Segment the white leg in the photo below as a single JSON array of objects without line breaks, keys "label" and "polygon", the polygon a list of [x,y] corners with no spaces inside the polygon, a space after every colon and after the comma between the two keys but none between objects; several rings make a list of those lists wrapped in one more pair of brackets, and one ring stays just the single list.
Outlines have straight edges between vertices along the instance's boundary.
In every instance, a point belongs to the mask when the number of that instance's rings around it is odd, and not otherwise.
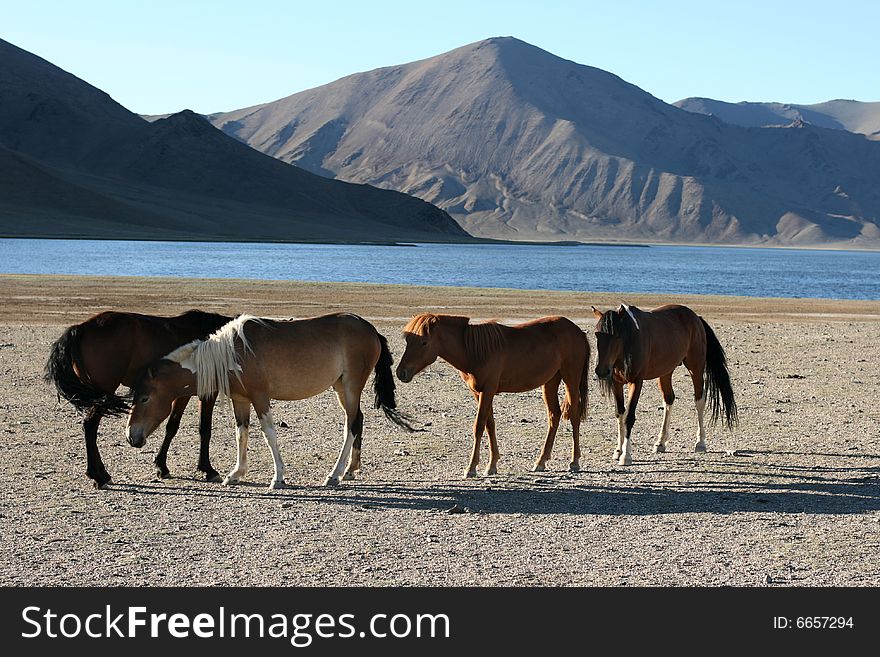
[{"label": "white leg", "polygon": [[274,465],[274,476],[269,488],[278,489],[285,487],[284,474],[284,465],[281,459],[277,441],[277,435],[274,428],[274,424],[271,410],[267,410],[265,414],[259,417],[262,430],[267,444],[272,454]]},{"label": "white leg", "polygon": [[247,452],[249,432],[248,424],[236,425],[236,438],[238,448],[236,466],[229,473],[224,480],[223,483],[227,485],[237,483],[247,473]]},{"label": "white leg", "polygon": [[631,446],[632,442],[630,436],[624,437],[622,453],[617,464],[622,465],[632,465]]},{"label": "white leg", "polygon": [[345,465],[348,461],[354,440],[354,435],[349,429],[350,422],[348,414],[346,414],[343,432],[343,443],[336,463],[333,469],[328,476],[324,483],[325,486],[334,486],[338,485],[344,470]]},{"label": "white leg", "polygon": [[618,442],[617,447],[614,453],[614,460],[620,460],[623,451],[626,433],[626,428],[625,423],[626,413],[617,415],[618,427]]},{"label": "white leg", "polygon": [[704,418],[704,413],[706,402],[705,394],[701,399],[696,400],[695,404],[697,412],[698,428],[697,437],[697,441],[694,447],[694,452],[706,452],[707,450],[705,439]]},{"label": "white leg", "polygon": [[668,440],[668,433],[669,421],[671,413],[672,405],[667,403],[664,407],[664,414],[661,429],[654,447],[654,453],[661,453],[666,451],[666,444]]}]

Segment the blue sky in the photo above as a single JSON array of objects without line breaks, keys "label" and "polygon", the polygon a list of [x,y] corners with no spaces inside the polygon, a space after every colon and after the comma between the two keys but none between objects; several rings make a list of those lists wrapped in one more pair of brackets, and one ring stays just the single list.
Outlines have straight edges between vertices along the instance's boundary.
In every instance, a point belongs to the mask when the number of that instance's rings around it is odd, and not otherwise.
[{"label": "blue sky", "polygon": [[357,72],[427,57],[491,36],[512,35],[571,60],[609,70],[669,103],[687,96],[706,96],[730,101],[749,100],[813,103],[834,98],[880,101],[878,85],[880,2],[851,0],[783,2],[641,1],[564,2],[555,0],[489,2],[448,0],[439,2],[381,2],[215,1],[154,0],[150,2],[81,0],[16,2],[0,2],[0,36],[100,87],[132,111],[158,114],[188,108],[204,113],[234,109],[272,100]]}]

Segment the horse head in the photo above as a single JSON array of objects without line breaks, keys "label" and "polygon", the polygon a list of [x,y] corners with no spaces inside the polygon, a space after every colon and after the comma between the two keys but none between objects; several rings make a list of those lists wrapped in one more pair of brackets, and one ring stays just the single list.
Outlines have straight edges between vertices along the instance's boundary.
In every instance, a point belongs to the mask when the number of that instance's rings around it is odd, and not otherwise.
[{"label": "horse head", "polygon": [[438,316],[427,313],[413,317],[404,329],[404,336],[406,343],[406,349],[398,365],[396,372],[397,378],[404,383],[409,383],[415,375],[433,363],[439,357],[439,346],[437,336],[430,330],[437,324]]},{"label": "horse head", "polygon": [[194,374],[179,363],[162,359],[147,368],[133,388],[133,404],[128,418],[126,431],[127,439],[132,446],[138,448],[143,447],[148,436],[170,415],[173,402],[180,397],[195,394]]}]

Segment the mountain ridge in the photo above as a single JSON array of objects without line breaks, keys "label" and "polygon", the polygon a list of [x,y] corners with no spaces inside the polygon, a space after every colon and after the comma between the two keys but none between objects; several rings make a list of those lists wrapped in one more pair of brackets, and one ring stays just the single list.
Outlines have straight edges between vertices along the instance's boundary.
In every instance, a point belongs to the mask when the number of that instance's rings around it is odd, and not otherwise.
[{"label": "mountain ridge", "polygon": [[125,109],[102,91],[29,52],[0,40],[0,172],[0,233],[7,236],[137,237],[317,241],[467,241],[471,239],[447,214],[424,201],[395,192],[327,179],[261,154],[213,127],[202,117],[187,110],[151,123]]},{"label": "mountain ridge", "polygon": [[[257,149],[318,174],[395,189],[423,198],[448,211],[467,229],[478,236],[511,239],[611,239],[728,244],[876,246],[880,201],[866,173],[880,171],[880,147],[857,135],[858,144],[839,132],[798,124],[775,130],[735,126],[669,105],[611,73],[565,60],[512,37],[495,37],[415,62],[358,73],[272,102],[207,116],[218,128]],[[842,156],[851,149],[858,157]]]}]

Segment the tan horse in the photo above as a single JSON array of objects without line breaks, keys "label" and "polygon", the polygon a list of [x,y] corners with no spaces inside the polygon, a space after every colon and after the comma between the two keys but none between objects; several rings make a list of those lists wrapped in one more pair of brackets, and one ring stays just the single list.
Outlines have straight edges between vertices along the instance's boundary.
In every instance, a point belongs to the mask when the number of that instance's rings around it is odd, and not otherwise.
[{"label": "tan horse", "polygon": [[173,399],[194,392],[200,397],[223,395],[231,398],[235,417],[238,452],[236,466],[224,479],[225,484],[237,483],[247,473],[247,450],[251,404],[255,410],[274,461],[274,476],[270,488],[284,488],[284,466],[280,456],[269,400],[300,400],[314,396],[332,386],[345,413],[343,444],[336,463],[325,481],[325,485],[338,485],[340,478],[351,479],[359,468],[364,417],[360,409],[361,396],[371,371],[375,371],[375,406],[382,409],[389,419],[409,430],[408,422],[396,411],[391,355],[385,338],[366,320],[346,312],[301,320],[272,320],[243,315],[225,325],[206,340],[197,340],[177,349],[149,368],[134,390],[134,404],[128,423],[128,432],[135,442],[142,441],[169,415]]},{"label": "tan horse", "polygon": [[[406,383],[440,357],[457,369],[479,405],[473,431],[473,451],[465,476],[474,478],[479,460],[481,437],[488,429],[490,456],[485,475],[496,474],[499,457],[492,401],[498,393],[526,392],[541,387],[548,417],[548,428],[544,446],[534,467],[534,471],[543,471],[550,456],[561,418],[570,419],[573,432],[571,471],[580,471],[579,426],[587,411],[590,349],[586,334],[572,322],[564,317],[546,317],[515,326],[508,326],[492,322],[472,325],[468,317],[424,313],[415,317],[404,328],[406,349],[397,369],[397,378]],[[565,382],[566,399],[561,408],[557,397],[560,380]]]},{"label": "tan horse", "polygon": [[[737,409],[731,384],[724,351],[710,326],[692,310],[683,305],[664,305],[649,312],[624,304],[616,310],[603,312],[591,307],[596,318],[597,360],[595,371],[603,390],[615,398],[618,424],[618,445],[613,457],[622,465],[631,465],[631,434],[643,381],[657,378],[665,404],[664,418],[654,449],[655,453],[665,452],[671,408],[675,398],[672,386],[672,374],[679,365],[684,365],[692,378],[697,416],[697,439],[694,452],[706,452],[705,432],[703,416],[708,398],[713,423],[722,416],[726,425],[731,428],[737,421]],[[624,403],[623,385],[628,385],[628,407]]]}]

